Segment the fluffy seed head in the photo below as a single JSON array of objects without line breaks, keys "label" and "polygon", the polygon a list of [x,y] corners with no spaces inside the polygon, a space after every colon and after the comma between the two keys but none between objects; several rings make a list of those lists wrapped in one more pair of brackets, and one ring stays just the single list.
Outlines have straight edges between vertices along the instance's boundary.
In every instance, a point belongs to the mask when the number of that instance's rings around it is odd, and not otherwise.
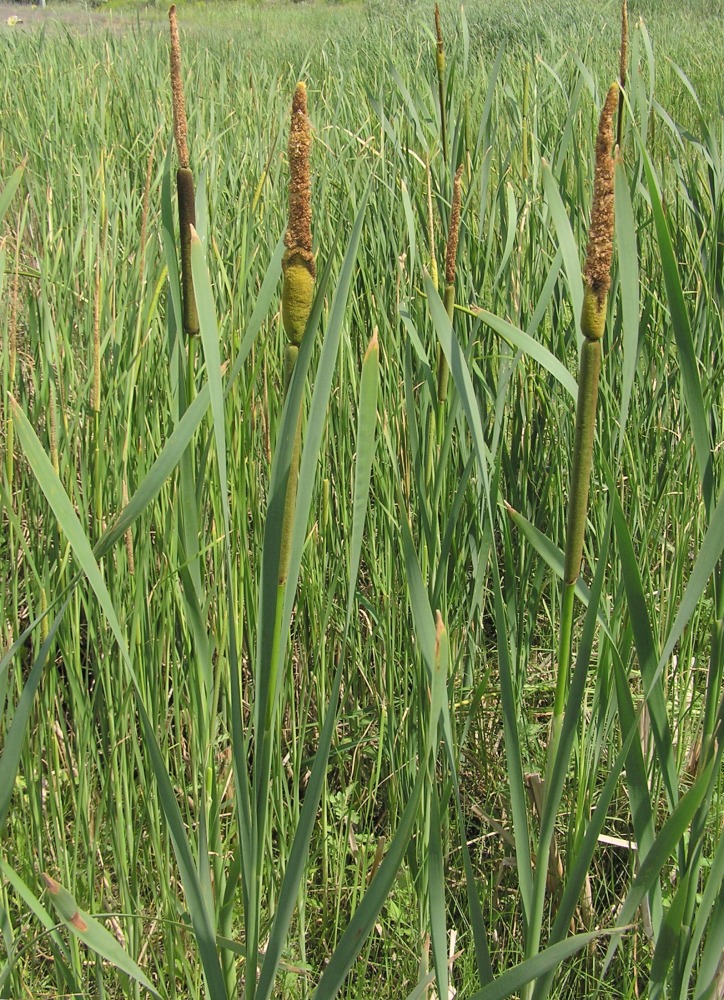
[{"label": "fluffy seed head", "polygon": [[446,285],[453,285],[455,280],[457,250],[459,237],[461,194],[461,180],[463,168],[462,163],[458,168],[454,177],[452,202],[446,254]]},{"label": "fluffy seed head", "polygon": [[180,43],[175,3],[169,9],[170,35],[170,65],[174,127],[174,134],[180,166],[184,168],[189,168],[189,155],[187,137],[187,123],[181,71],[181,56]]},{"label": "fluffy seed head", "polygon": [[596,156],[593,201],[584,273],[585,282],[594,294],[600,307],[604,304],[610,284],[610,271],[613,249],[614,205],[614,161],[611,155],[613,143],[613,116],[617,104],[618,84],[614,83],[610,88],[600,118],[596,143]]}]

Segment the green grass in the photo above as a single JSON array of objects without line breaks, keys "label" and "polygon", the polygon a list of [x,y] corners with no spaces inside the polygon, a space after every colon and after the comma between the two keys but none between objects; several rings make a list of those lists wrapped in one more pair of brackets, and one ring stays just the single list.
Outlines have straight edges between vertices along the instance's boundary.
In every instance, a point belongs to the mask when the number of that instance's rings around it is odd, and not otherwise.
[{"label": "green grass", "polygon": [[[339,996],[407,998],[434,966],[442,986],[446,932],[457,931],[451,982],[464,998],[482,988],[481,917],[496,978],[523,960],[531,933],[525,922],[540,820],[527,798],[528,774],[545,771],[561,608],[555,565],[564,544],[578,355],[576,315],[591,196],[596,119],[618,64],[618,3],[488,4],[443,7],[449,163],[442,162],[432,11],[423,2],[189,6],[179,8],[199,236],[195,277],[210,282],[192,374],[178,330],[178,280],[168,232],[175,217],[167,27],[163,9],[71,20],[3,29],[0,45],[0,193],[21,161],[26,164],[0,225],[0,341],[2,345],[0,599],[1,997],[141,997],[147,992],[98,956],[108,945],[73,934],[39,876],[45,870],[106,927],[165,998],[255,994],[243,949],[250,938],[266,951],[279,914],[293,902],[273,996],[309,997],[325,969],[352,965]],[[576,602],[568,738],[559,760],[561,804],[550,818],[572,896],[572,918],[554,922],[569,900],[545,896],[541,945],[615,923],[646,851],[653,942],[639,909],[605,973],[606,937],[567,959],[550,982],[541,968],[533,996],[686,997],[710,980],[721,948],[722,788],[722,256],[724,164],[718,66],[724,31],[716,4],[702,2],[679,12],[652,0],[632,6],[631,86],[617,186],[617,243],[606,331],[583,573],[593,612]],[[278,623],[262,583],[274,566],[292,414],[283,415],[279,245],[286,223],[288,109],[297,79],[306,80],[312,126],[313,233],[320,276],[329,268],[297,393],[306,413],[301,515],[294,531],[300,581]],[[437,260],[442,269],[454,166],[464,163],[462,221],[452,333],[430,282],[425,161],[430,162]],[[275,634],[281,636],[282,683],[270,729],[256,719]],[[451,360],[450,399],[438,412],[435,364],[439,342]],[[94,328],[102,347],[101,411],[91,410]],[[269,786],[255,784],[255,761],[266,735],[272,762]],[[379,391],[372,397],[367,345],[379,329]],[[269,813],[264,837],[245,816],[245,794]],[[136,517],[110,544],[107,536],[128,495]],[[600,802],[602,840],[576,874]],[[390,859],[363,905],[371,872],[385,855]],[[359,957],[344,928],[363,924]],[[590,872],[590,911],[577,897]],[[394,838],[408,814],[411,838]]]}]

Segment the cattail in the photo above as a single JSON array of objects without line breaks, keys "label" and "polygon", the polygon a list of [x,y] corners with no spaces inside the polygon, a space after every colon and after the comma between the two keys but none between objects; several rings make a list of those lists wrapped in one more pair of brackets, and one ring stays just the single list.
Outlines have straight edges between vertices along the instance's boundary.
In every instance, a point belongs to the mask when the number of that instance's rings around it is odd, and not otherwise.
[{"label": "cattail", "polygon": [[453,194],[446,252],[446,286],[453,285],[455,280],[457,251],[459,238],[461,195],[461,180],[463,168],[461,163],[456,172],[453,184]]},{"label": "cattail", "polygon": [[581,319],[581,332],[586,339],[598,340],[603,336],[607,296],[610,285],[610,271],[613,249],[614,205],[614,161],[611,155],[613,143],[612,121],[617,99],[618,84],[614,83],[610,87],[600,119],[596,145],[596,158],[593,201],[584,273],[584,301]]},{"label": "cattail", "polygon": [[[455,174],[453,185],[453,194],[446,251],[445,270],[445,285],[444,302],[448,316],[452,322],[454,312],[456,264],[459,237],[460,219],[462,163]],[[442,404],[446,401],[449,377],[449,371],[446,359],[440,346],[438,346],[438,362],[437,395],[438,403]]]},{"label": "cattail", "polygon": [[581,318],[581,331],[584,337],[579,367],[579,386],[573,458],[568,510],[566,547],[564,565],[564,580],[567,585],[574,585],[579,573],[582,556],[592,458],[598,388],[602,350],[601,341],[604,332],[613,245],[614,211],[614,162],[611,155],[613,140],[612,122],[617,99],[618,84],[614,83],[609,90],[600,119],[596,144],[596,159],[593,201],[584,275],[584,300]]},{"label": "cattail", "polygon": [[289,204],[288,225],[285,237],[286,249],[282,263],[283,271],[282,315],[289,346],[298,347],[302,340],[313,299],[316,267],[312,251],[311,212],[311,186],[309,160],[311,144],[311,129],[307,113],[307,99],[305,83],[298,82],[293,99],[288,149],[289,169]]},{"label": "cattail", "polygon": [[627,77],[628,51],[629,24],[628,19],[628,5],[627,0],[622,0],[621,33],[620,61],[619,74],[619,84],[620,88],[618,101],[617,132],[616,145],[620,148],[622,144],[622,138],[624,103],[624,93]]},{"label": "cattail", "polygon": [[179,162],[177,173],[177,188],[181,253],[181,268],[184,332],[188,335],[199,334],[198,316],[193,288],[191,262],[191,226],[195,226],[195,197],[193,176],[190,166],[188,143],[188,129],[182,80],[180,43],[175,3],[169,9],[170,35],[170,65],[175,143]]},{"label": "cattail", "polygon": [[[285,236],[286,249],[282,263],[283,272],[282,315],[287,341],[284,357],[284,393],[288,388],[311,310],[316,274],[316,267],[312,250],[311,211],[311,186],[309,161],[312,137],[307,111],[306,84],[298,82],[293,98],[288,147],[289,173],[289,202],[287,230]],[[287,487],[281,537],[279,572],[279,586],[286,583],[291,552],[291,538],[295,512],[301,443],[301,407],[297,419]]]}]

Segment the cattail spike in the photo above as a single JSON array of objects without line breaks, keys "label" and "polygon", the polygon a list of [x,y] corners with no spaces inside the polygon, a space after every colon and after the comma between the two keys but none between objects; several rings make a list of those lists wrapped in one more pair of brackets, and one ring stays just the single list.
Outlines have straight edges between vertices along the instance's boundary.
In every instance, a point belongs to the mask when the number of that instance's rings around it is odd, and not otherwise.
[{"label": "cattail spike", "polygon": [[613,83],[610,88],[600,118],[596,143],[596,157],[593,200],[584,273],[584,303],[581,325],[582,334],[588,339],[600,339],[603,334],[606,298],[610,284],[610,271],[613,249],[614,207],[614,161],[612,157],[613,137],[612,123],[619,90],[618,83]]},{"label": "cattail spike", "polygon": [[458,247],[460,220],[461,192],[461,182],[463,167],[461,163],[455,174],[453,185],[453,194],[446,252],[446,285],[453,285],[455,280],[457,251]]},{"label": "cattail spike", "polygon": [[182,168],[188,168],[190,163],[187,136],[188,129],[182,79],[180,42],[175,3],[169,9],[170,35],[171,40],[170,51],[170,65],[172,92],[174,128],[174,133],[179,163]]},{"label": "cattail spike", "polygon": [[285,330],[290,344],[298,346],[304,333],[313,298],[316,267],[312,250],[310,152],[312,139],[311,128],[307,113],[307,97],[305,83],[298,82],[293,98],[288,148],[289,170],[289,210],[287,230],[285,236],[286,251],[282,263],[284,278],[282,301],[282,313]]}]

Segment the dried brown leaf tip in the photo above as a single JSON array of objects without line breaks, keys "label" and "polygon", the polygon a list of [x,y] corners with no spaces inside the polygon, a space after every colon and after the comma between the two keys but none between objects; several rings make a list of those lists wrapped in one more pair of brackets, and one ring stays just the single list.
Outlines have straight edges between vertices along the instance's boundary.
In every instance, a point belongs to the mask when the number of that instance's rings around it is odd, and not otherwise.
[{"label": "dried brown leaf tip", "polygon": [[182,168],[189,168],[189,156],[187,136],[188,130],[182,81],[180,40],[179,35],[175,3],[169,9],[170,35],[170,66],[174,127],[174,133],[179,163]]},{"label": "dried brown leaf tip", "polygon": [[610,284],[610,270],[613,251],[614,205],[614,161],[612,157],[613,137],[613,117],[617,104],[619,88],[616,82],[610,87],[600,119],[596,143],[596,156],[593,201],[584,273],[585,283],[595,295],[599,308],[603,307]]},{"label": "dried brown leaf tip", "polygon": [[461,163],[456,172],[453,184],[453,193],[446,254],[446,282],[448,286],[453,285],[455,280],[457,251],[459,238],[461,198],[461,182],[463,167]]}]

